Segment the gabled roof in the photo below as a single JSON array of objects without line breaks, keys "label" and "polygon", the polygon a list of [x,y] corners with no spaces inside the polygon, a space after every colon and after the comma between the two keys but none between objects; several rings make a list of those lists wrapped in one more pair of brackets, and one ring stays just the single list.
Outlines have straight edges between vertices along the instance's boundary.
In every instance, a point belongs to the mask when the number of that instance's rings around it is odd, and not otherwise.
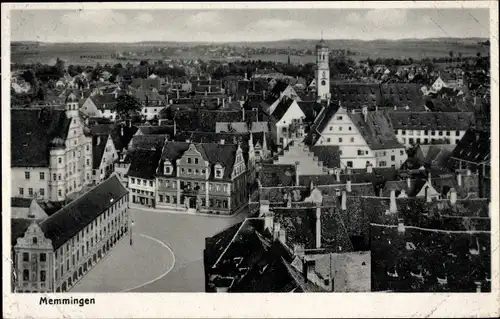
[{"label": "gabled roof", "polygon": [[11,109],[11,167],[48,167],[49,163],[49,152],[54,138],[60,138],[58,144],[64,147],[70,125],[70,121],[63,110],[37,109]]},{"label": "gabled roof", "polygon": [[126,154],[131,163],[126,176],[139,178],[146,179],[150,180],[155,178],[157,169],[160,162],[161,155],[162,153],[161,149],[154,150],[138,149]]},{"label": "gabled roof", "polygon": [[364,114],[348,112],[347,114],[371,149],[373,150],[403,148],[403,147],[397,140],[392,126],[386,111],[372,111],[367,113],[366,120],[363,115]]},{"label": "gabled roof", "polygon": [[458,159],[463,160],[474,163],[479,163],[489,161],[491,156],[491,135],[489,132],[481,131],[476,131],[472,129],[469,129],[458,143],[455,148],[452,152],[451,157]]},{"label": "gabled roof", "polygon": [[286,113],[290,107],[295,101],[292,99],[284,97],[278,104],[274,110],[274,113],[273,111],[272,115],[275,119],[279,121]]},{"label": "gabled roof", "polygon": [[163,146],[165,141],[169,136],[167,135],[134,135],[129,143],[130,149],[141,149],[150,150]]},{"label": "gabled roof", "polygon": [[100,124],[96,125],[92,125],[90,128],[92,136],[105,135],[110,134],[114,144],[116,150],[119,152],[126,148],[132,138],[136,133],[138,129],[136,126],[129,126],[118,124]]},{"label": "gabled roof", "polygon": [[11,246],[14,247],[17,243],[17,239],[21,237],[24,237],[26,231],[29,227],[31,224],[35,222],[34,220],[21,218],[17,219],[18,218],[13,218],[10,220],[11,224]]},{"label": "gabled roof", "polygon": [[52,244],[55,250],[60,247],[95,219],[118,200],[127,195],[128,191],[121,183],[116,175],[112,176],[80,197],[64,207],[56,213],[40,223],[40,226],[46,238],[52,240]]},{"label": "gabled roof", "polygon": [[471,112],[392,112],[388,115],[394,128],[394,129],[411,130],[447,130],[452,131],[463,130],[467,130],[470,126],[474,124],[474,114]]},{"label": "gabled roof", "polygon": [[311,123],[315,121],[316,117],[321,111],[323,107],[320,103],[318,103],[315,101],[297,101],[298,104],[305,116],[305,121]]},{"label": "gabled roof", "polygon": [[168,135],[173,136],[174,130],[174,126],[172,125],[164,125],[160,126],[139,126],[138,129],[142,134],[147,135]]},{"label": "gabled roof", "polygon": [[92,141],[93,169],[99,169],[106,146],[109,136],[110,135],[107,134],[103,135],[93,136]]},{"label": "gabled roof", "polygon": [[29,208],[30,207],[32,202],[35,199],[30,198],[12,197],[11,200],[11,207]]}]

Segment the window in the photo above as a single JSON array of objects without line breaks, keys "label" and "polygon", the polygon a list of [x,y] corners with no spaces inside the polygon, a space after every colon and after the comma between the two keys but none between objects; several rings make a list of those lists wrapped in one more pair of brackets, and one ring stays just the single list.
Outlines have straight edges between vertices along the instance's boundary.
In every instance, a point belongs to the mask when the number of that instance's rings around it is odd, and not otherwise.
[{"label": "window", "polygon": [[202,174],[206,174],[206,170],[204,168],[202,171]]},{"label": "window", "polygon": [[131,184],[135,184],[135,178],[131,178]]},{"label": "window", "polygon": [[337,120],[341,120],[344,118],[341,116],[337,116]]},{"label": "window", "polygon": [[431,131],[431,136],[435,136],[436,135],[436,131]]},{"label": "window", "polygon": [[60,156],[58,159],[58,163],[61,164],[62,163],[62,159]]},{"label": "window", "polygon": [[29,196],[33,196],[33,188],[29,188],[28,191]]},{"label": "window", "polygon": [[342,138],[338,138],[338,142],[341,143],[342,143],[343,139]]},{"label": "window", "polygon": [[438,134],[439,136],[443,136],[443,131],[439,131]]},{"label": "window", "polygon": [[149,186],[152,187],[153,186],[153,182],[151,181],[149,181]]},{"label": "window", "polygon": [[329,129],[331,132],[333,129],[333,127],[330,126]]},{"label": "window", "polygon": [[24,271],[23,269],[23,281],[29,281],[29,270],[25,269]]},{"label": "window", "polygon": [[287,132],[287,128],[285,127],[283,127],[282,130],[283,133],[286,133]]},{"label": "window", "polygon": [[342,127],[339,127],[339,131],[342,131]]},{"label": "window", "polygon": [[46,195],[44,193],[44,189],[42,188],[39,189],[39,194],[42,196]]},{"label": "window", "polygon": [[428,144],[428,138],[425,138],[424,140],[424,144]]},{"label": "window", "polygon": [[24,195],[24,189],[23,188],[19,188],[19,195]]},{"label": "window", "polygon": [[351,125],[350,127],[349,125],[348,130],[351,131],[352,129]]},{"label": "window", "polygon": [[354,137],[351,137],[350,140],[350,142],[354,142],[355,141]]},{"label": "window", "polygon": [[46,262],[46,253],[41,253],[40,256],[40,262]]},{"label": "window", "polygon": [[331,139],[329,138],[327,138],[327,142],[331,142]]},{"label": "window", "polygon": [[28,180],[30,179],[30,172],[25,172],[25,179]]},{"label": "window", "polygon": [[402,135],[406,135],[406,130],[402,130],[401,133]]},{"label": "window", "polygon": [[347,167],[352,168],[353,166],[353,162],[351,161],[347,161]]},{"label": "window", "polygon": [[221,177],[222,175],[222,171],[218,169],[216,171],[216,177]]},{"label": "window", "polygon": [[45,175],[44,172],[40,172],[39,174],[40,180],[44,180],[45,179]]},{"label": "window", "polygon": [[455,133],[457,137],[458,136],[460,135],[460,131],[456,131]]},{"label": "window", "polygon": [[183,168],[181,168],[181,173],[184,173],[185,171],[185,169]]},{"label": "window", "polygon": [[188,171],[189,175],[190,174],[192,173],[192,169],[189,168]]},{"label": "window", "polygon": [[362,150],[358,150],[357,153],[359,155],[364,155],[364,151]]},{"label": "window", "polygon": [[450,130],[449,132],[448,130],[446,133],[446,136],[450,136],[451,134]]},{"label": "window", "polygon": [[88,159],[86,159],[86,165],[89,166],[90,166],[90,160]]},{"label": "window", "polygon": [[61,197],[62,195],[62,191],[60,188],[58,191],[58,196]]},{"label": "window", "polygon": [[380,161],[379,164],[380,167],[384,167],[387,166],[386,162],[384,161]]},{"label": "window", "polygon": [[393,154],[391,157],[391,161],[395,161],[395,157]]},{"label": "window", "polygon": [[29,262],[29,253],[25,253],[27,252],[23,253],[23,262]]},{"label": "window", "polygon": [[194,161],[195,164],[198,164],[199,163],[199,159],[197,158],[195,158]]},{"label": "window", "polygon": [[147,186],[147,181],[145,180],[143,180],[143,186]]},{"label": "window", "polygon": [[400,150],[400,155],[403,156],[404,155],[404,151],[402,150]]}]

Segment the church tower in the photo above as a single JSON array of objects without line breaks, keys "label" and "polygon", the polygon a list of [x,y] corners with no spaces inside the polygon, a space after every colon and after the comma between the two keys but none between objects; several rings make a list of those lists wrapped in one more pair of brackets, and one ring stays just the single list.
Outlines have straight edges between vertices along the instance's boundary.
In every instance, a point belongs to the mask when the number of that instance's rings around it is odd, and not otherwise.
[{"label": "church tower", "polygon": [[325,41],[322,38],[316,46],[316,84],[317,100],[329,100],[330,96],[330,91],[329,56],[329,49]]}]

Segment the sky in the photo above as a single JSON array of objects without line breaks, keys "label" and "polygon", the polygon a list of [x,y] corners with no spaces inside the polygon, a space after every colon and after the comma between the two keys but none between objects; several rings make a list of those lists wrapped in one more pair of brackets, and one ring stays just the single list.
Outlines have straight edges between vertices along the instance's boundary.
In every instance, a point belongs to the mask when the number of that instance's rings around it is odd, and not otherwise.
[{"label": "sky", "polygon": [[359,39],[363,40],[382,39],[455,37],[489,37],[489,9],[280,9],[267,10],[261,9],[177,10],[168,9],[146,10],[85,10],[11,10],[11,41],[71,42],[129,42],[152,41],[171,41],[190,42],[194,41],[223,42],[271,41],[289,39],[319,39],[322,31],[324,39]]}]

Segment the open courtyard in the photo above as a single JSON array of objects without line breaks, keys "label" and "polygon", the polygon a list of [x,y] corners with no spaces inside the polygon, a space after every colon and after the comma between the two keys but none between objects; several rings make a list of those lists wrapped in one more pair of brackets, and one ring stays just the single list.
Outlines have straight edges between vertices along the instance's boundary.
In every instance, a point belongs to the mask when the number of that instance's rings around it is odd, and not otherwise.
[{"label": "open courtyard", "polygon": [[205,239],[244,219],[246,215],[245,211],[230,217],[193,215],[135,208],[131,208],[131,217],[134,222],[132,233],[133,244],[130,246],[130,235],[125,236],[102,261],[97,264],[86,276],[71,289],[72,292],[204,292],[203,250],[205,246]]}]

